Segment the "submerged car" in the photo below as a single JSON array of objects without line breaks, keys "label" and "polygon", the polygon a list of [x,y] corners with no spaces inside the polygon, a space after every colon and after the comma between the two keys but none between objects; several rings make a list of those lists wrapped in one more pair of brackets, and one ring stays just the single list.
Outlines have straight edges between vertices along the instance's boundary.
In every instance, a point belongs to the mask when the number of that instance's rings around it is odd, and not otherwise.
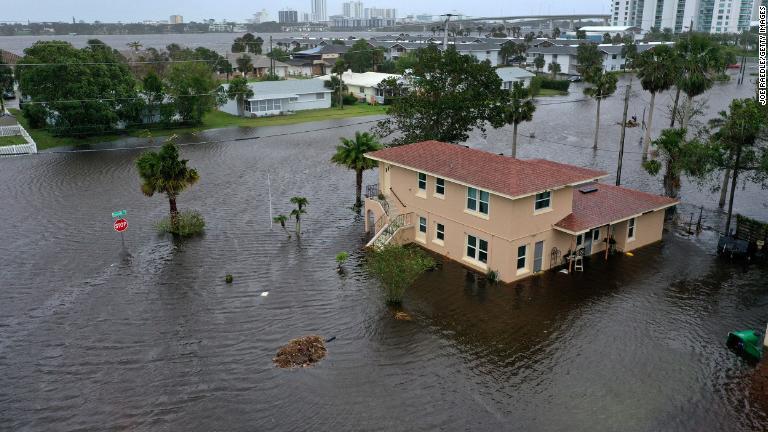
[{"label": "submerged car", "polygon": [[11,89],[6,89],[8,90],[3,91],[2,95],[3,99],[15,99],[16,97],[15,91]]},{"label": "submerged car", "polygon": [[582,77],[578,75],[576,75],[568,78],[569,81],[572,82],[580,82],[582,79]]}]

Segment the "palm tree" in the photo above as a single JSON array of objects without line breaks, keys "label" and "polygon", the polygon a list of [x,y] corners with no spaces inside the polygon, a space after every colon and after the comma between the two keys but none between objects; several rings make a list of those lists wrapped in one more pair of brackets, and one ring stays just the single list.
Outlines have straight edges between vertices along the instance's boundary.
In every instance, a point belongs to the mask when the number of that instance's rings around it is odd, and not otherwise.
[{"label": "palm tree", "polygon": [[560,27],[555,27],[552,32],[552,37],[556,39],[560,37],[561,34],[561,30],[558,28]]},{"label": "palm tree", "polygon": [[295,196],[290,199],[290,202],[296,205],[298,207],[290,212],[290,216],[294,218],[296,222],[296,233],[297,237],[301,237],[301,215],[305,214],[307,213],[304,207],[308,205],[308,201],[305,197]]},{"label": "palm tree", "polygon": [[507,124],[512,124],[513,128],[512,147],[511,156],[516,159],[518,125],[523,122],[531,121],[536,108],[534,104],[528,97],[527,91],[523,86],[523,82],[517,81],[513,83],[511,92],[510,103],[507,107],[505,113],[505,120]]},{"label": "palm tree", "polygon": [[678,86],[687,96],[684,106],[684,112],[682,124],[682,128],[687,130],[693,105],[693,98],[704,93],[711,88],[714,82],[710,73],[715,69],[721,54],[719,47],[706,36],[694,34],[679,41],[676,45],[676,49],[681,60]]},{"label": "palm tree", "polygon": [[651,140],[651,132],[653,124],[653,120],[656,94],[668,90],[673,86],[678,75],[678,71],[675,65],[675,55],[672,48],[666,45],[659,45],[640,54],[636,63],[638,77],[644,90],[648,91],[651,95],[648,120],[643,142],[643,160],[647,159]]},{"label": "palm tree", "polygon": [[593,86],[584,89],[584,94],[589,97],[595,98],[597,102],[596,121],[593,149],[597,149],[598,145],[598,141],[600,121],[601,100],[611,95],[616,91],[617,83],[617,77],[615,73],[607,73],[601,70],[597,70],[591,74],[590,82]]},{"label": "palm tree", "polygon": [[499,54],[502,58],[503,65],[508,65],[508,60],[514,56],[518,53],[518,47],[516,43],[512,41],[507,41],[501,45],[500,49]]},{"label": "palm tree", "polygon": [[291,234],[290,233],[287,229],[286,224],[288,220],[287,216],[281,214],[277,216],[273,217],[273,222],[278,223],[280,224],[282,228],[288,236],[289,240],[291,238]]},{"label": "palm tree", "polygon": [[254,96],[253,90],[249,87],[247,79],[243,77],[236,77],[231,81],[227,90],[227,97],[231,100],[236,100],[238,112],[238,116],[243,117],[244,115],[244,102],[246,98],[250,98]]},{"label": "palm tree", "polygon": [[187,167],[188,160],[179,159],[178,147],[171,141],[165,143],[158,152],[149,151],[145,152],[135,161],[141,181],[141,190],[145,195],[150,197],[157,193],[165,193],[168,199],[170,210],[170,217],[172,226],[176,226],[178,218],[178,211],[176,201],[179,194],[188,187],[196,183],[199,179],[199,174],[195,169]]},{"label": "palm tree", "polygon": [[252,64],[251,57],[247,55],[241,55],[236,61],[238,68],[245,78],[249,72],[252,68]]},{"label": "palm tree", "polygon": [[478,25],[476,28],[476,29],[478,33],[478,37],[480,37],[482,35],[483,27],[482,25]]},{"label": "palm tree", "polygon": [[545,61],[543,55],[539,54],[534,60],[534,65],[536,68],[537,72],[540,72],[543,67],[544,67]]},{"label": "palm tree", "polygon": [[365,157],[366,153],[382,149],[382,145],[376,140],[375,136],[367,132],[356,132],[354,139],[341,138],[341,145],[337,146],[336,152],[331,159],[332,162],[355,171],[356,177],[356,198],[354,207],[358,211],[362,206],[362,198],[361,198],[363,174],[365,170],[372,169],[377,166],[377,162]]},{"label": "palm tree", "polygon": [[131,48],[136,52],[137,52],[144,46],[138,41],[134,41],[126,44],[127,46]]},{"label": "palm tree", "polygon": [[552,73],[552,79],[556,79],[557,74],[561,72],[561,68],[559,63],[552,61],[548,66],[548,71]]},{"label": "palm tree", "polygon": [[344,103],[343,102],[343,89],[344,85],[343,80],[343,74],[347,68],[347,63],[343,59],[339,58],[334,65],[331,72],[338,75],[338,100],[339,108],[343,110]]}]

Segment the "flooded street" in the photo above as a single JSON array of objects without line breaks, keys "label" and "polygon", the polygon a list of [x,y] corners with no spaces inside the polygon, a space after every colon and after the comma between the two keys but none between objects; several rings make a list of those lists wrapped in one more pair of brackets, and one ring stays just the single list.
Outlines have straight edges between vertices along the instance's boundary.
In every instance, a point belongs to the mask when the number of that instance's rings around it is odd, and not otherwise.
[{"label": "flooded street", "polygon": [[[200,182],[179,197],[180,209],[199,209],[207,221],[205,236],[177,243],[157,235],[152,225],[169,211],[163,197],[144,198],[133,163],[141,149],[46,154],[0,160],[0,430],[518,430],[581,431],[605,430],[754,431],[768,429],[768,414],[753,404],[748,384],[753,369],[724,347],[726,334],[733,329],[764,328],[768,314],[768,270],[725,263],[714,257],[715,232],[689,239],[670,229],[662,243],[625,256],[587,262],[585,273],[571,276],[549,273],[511,285],[488,285],[451,261],[422,277],[406,295],[404,306],[414,321],[394,321],[378,286],[362,269],[363,221],[350,210],[354,197],[354,174],[328,162],[339,138],[370,127],[372,117],[270,128],[213,131],[181,138],[181,142],[215,141],[182,147],[182,154],[200,173]],[[521,139],[520,157],[538,157],[614,171],[622,92],[604,102],[600,152],[591,152],[595,102],[554,103],[582,98],[579,85],[567,98],[543,98],[532,122],[521,126],[538,137]],[[289,371],[276,368],[271,361],[279,347],[292,338],[309,334],[330,338],[327,357],[313,368]],[[275,214],[290,212],[289,198],[298,194],[310,199],[301,240],[287,238],[279,227],[270,227],[268,175]],[[644,174],[639,167],[639,129],[628,130],[624,185],[659,193],[661,181]],[[739,186],[735,210],[766,220],[768,193],[753,185]],[[723,216],[715,211],[718,195],[685,182],[681,195],[684,202],[705,203],[705,226],[720,226]],[[473,135],[467,145],[496,152],[509,151],[509,128]],[[728,84],[708,93],[712,113],[724,108],[732,97],[749,95],[752,87]],[[127,247],[133,257],[122,259],[119,235],[112,231],[111,211],[128,210]],[[346,277],[336,274],[334,256],[341,251],[352,252]],[[140,146],[148,143],[131,139],[118,146]],[[364,183],[375,183],[376,172],[367,172]],[[660,113],[670,96],[657,97]],[[698,205],[685,204],[681,211],[688,215]],[[642,115],[642,105],[632,106],[630,114]],[[227,272],[235,276],[232,286],[223,281]],[[668,120],[657,114],[658,130]]]}]

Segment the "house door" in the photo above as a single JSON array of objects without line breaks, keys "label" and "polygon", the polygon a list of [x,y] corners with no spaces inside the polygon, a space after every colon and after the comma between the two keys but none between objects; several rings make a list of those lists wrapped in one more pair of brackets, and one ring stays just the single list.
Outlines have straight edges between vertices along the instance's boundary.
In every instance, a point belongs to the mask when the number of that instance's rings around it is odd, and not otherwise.
[{"label": "house door", "polygon": [[535,243],[534,254],[534,270],[533,268],[534,273],[538,273],[538,272],[542,271],[543,259],[544,241],[540,241]]},{"label": "house door", "polygon": [[592,251],[592,241],[593,235],[592,231],[590,231],[584,234],[584,255],[587,256],[591,255]]}]

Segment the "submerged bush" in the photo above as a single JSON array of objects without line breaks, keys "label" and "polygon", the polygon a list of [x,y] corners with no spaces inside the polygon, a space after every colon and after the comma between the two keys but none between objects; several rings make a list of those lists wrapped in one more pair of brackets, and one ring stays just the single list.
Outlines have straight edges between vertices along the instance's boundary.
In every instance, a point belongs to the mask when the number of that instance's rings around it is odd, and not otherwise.
[{"label": "submerged bush", "polygon": [[231,284],[233,281],[233,276],[231,274],[227,274],[225,277],[225,281],[227,284]]},{"label": "submerged bush", "polygon": [[159,222],[156,225],[157,230],[161,233],[168,233],[181,236],[182,237],[188,237],[200,234],[204,231],[205,222],[201,214],[195,210],[180,212],[177,216],[177,221],[174,227],[169,216],[164,218]]},{"label": "submerged bush", "polygon": [[406,289],[423,273],[435,265],[434,260],[422,250],[417,247],[406,247],[398,245],[389,244],[380,249],[371,252],[366,263],[368,270],[378,278],[386,290],[386,301],[390,304],[397,304],[401,303]]}]

